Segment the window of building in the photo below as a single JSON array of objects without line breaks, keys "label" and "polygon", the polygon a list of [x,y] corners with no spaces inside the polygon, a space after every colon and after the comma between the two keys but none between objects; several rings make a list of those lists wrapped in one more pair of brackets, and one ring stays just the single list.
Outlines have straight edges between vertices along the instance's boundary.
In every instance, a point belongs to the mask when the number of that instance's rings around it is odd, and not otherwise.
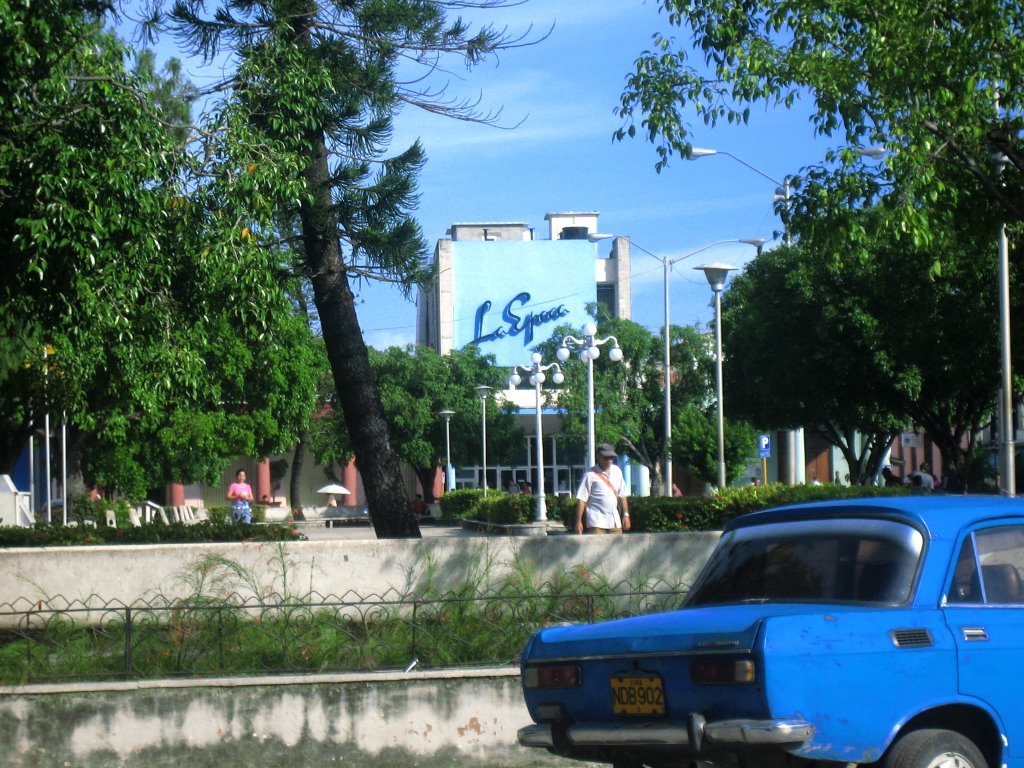
[{"label": "window of building", "polygon": [[617,317],[616,304],[616,285],[609,283],[599,283],[597,286],[596,296],[598,304],[604,306],[612,317]]}]

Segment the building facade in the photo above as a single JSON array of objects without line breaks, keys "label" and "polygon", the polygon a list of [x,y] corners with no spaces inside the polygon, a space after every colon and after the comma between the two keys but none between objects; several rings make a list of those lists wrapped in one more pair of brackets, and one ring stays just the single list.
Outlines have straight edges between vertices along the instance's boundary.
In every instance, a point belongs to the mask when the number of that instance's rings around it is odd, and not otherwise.
[{"label": "building facade", "polygon": [[[593,319],[586,309],[593,304],[603,305],[613,317],[631,319],[630,238],[599,234],[599,212],[546,213],[546,236],[540,236],[526,221],[453,223],[434,251],[437,281],[420,292],[417,305],[417,344],[431,347],[443,355],[474,343],[483,354],[493,355],[497,366],[511,368],[528,363],[533,347],[549,337],[555,327],[566,324],[578,329]],[[460,467],[455,470],[454,487],[483,487],[484,481],[489,488],[503,488],[521,480],[536,486],[535,393],[530,389],[506,389],[500,396],[516,406],[527,439],[522,454],[509,465]],[[546,491],[554,493],[573,493],[586,466],[578,446],[571,449],[559,440],[561,416],[552,408],[542,412]],[[626,469],[635,491],[646,492],[646,474]]]},{"label": "building facade", "polygon": [[[416,344],[432,347],[442,354],[476,343],[483,354],[493,354],[498,365],[511,367],[524,361],[524,354],[563,322],[580,328],[591,319],[585,310],[589,303],[603,303],[614,317],[630,318],[630,251],[628,238],[600,236],[597,230],[598,212],[579,213],[547,213],[548,237],[542,240],[526,222],[458,223],[450,226],[447,237],[438,241],[435,249],[436,283],[421,292],[418,302]],[[603,240],[613,240],[609,251]]]}]

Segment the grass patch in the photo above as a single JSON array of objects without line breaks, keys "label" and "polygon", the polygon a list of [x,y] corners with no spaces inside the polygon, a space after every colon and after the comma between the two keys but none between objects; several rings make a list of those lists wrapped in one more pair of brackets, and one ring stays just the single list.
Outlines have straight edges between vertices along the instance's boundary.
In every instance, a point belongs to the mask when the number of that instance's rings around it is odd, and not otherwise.
[{"label": "grass patch", "polygon": [[607,619],[664,609],[678,604],[686,588],[681,584],[670,586],[653,577],[631,585],[611,585],[601,576],[581,565],[543,583],[522,563],[499,577],[486,549],[468,566],[458,586],[442,592],[433,587],[438,564],[426,561],[424,585],[414,594],[395,594],[325,603],[318,595],[294,591],[291,563],[280,545],[260,573],[271,574],[270,583],[228,558],[210,555],[181,573],[190,595],[174,601],[158,596],[142,606],[50,609],[43,603],[22,617],[26,628],[0,638],[0,685],[37,682],[403,669],[415,659],[421,668],[481,665],[515,665],[531,632],[545,626]]}]

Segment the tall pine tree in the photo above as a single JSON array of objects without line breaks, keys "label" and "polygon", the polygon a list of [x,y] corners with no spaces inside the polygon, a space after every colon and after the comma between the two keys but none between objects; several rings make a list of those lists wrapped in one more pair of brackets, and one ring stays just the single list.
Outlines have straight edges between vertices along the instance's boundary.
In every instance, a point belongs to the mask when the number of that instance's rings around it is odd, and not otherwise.
[{"label": "tall pine tree", "polygon": [[[151,17],[154,25],[166,24],[191,53],[210,60],[230,50],[238,67],[220,87],[228,96],[208,127],[205,156],[219,158],[218,185],[224,195],[243,185],[265,198],[277,217],[291,214],[302,250],[336,387],[378,538],[420,536],[410,509],[357,315],[353,281],[383,276],[409,289],[429,277],[423,267],[426,243],[409,213],[416,202],[415,177],[425,158],[418,143],[395,156],[386,156],[394,114],[405,103],[464,119],[488,120],[469,104],[446,101],[444,94],[407,86],[397,77],[398,66],[413,63],[432,69],[446,55],[461,55],[469,66],[520,42],[487,25],[474,32],[459,18],[448,21],[448,8],[490,9],[518,3],[495,0],[451,3],[416,0],[338,0],[334,2],[226,0],[210,12],[204,3],[179,0],[162,16],[157,8]],[[272,226],[255,212],[250,232]]]}]

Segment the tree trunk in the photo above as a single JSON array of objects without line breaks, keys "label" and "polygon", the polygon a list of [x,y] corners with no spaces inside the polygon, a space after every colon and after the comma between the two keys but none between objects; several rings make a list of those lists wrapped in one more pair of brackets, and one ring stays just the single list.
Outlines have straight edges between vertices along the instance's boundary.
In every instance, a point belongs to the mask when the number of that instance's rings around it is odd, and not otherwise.
[{"label": "tree trunk", "polygon": [[292,473],[289,486],[289,498],[291,505],[292,519],[297,520],[304,520],[300,495],[301,481],[301,474],[304,462],[306,441],[308,436],[308,430],[303,430],[294,448],[292,463]]},{"label": "tree trunk", "polygon": [[301,204],[301,218],[307,266],[312,283],[327,353],[340,403],[354,448],[355,458],[367,497],[369,512],[378,538],[420,538],[420,532],[408,502],[397,455],[391,444],[383,409],[359,323],[332,211],[328,154],[323,133],[318,131],[310,135],[310,163],[306,173],[309,195]]},{"label": "tree trunk", "polygon": [[434,503],[436,499],[433,494],[434,484],[437,468],[433,467],[431,468],[416,468],[416,474],[422,488],[425,503],[429,504]]}]

